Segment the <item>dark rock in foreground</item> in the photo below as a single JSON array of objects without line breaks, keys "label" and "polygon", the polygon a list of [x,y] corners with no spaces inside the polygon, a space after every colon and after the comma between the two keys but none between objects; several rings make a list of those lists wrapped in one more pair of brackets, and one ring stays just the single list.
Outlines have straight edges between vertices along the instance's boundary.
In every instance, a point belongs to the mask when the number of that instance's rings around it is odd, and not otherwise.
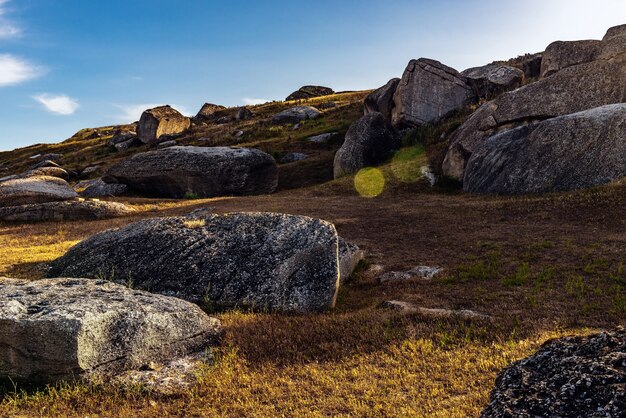
[{"label": "dark rock in foreground", "polygon": [[178,198],[193,195],[197,197],[210,197],[236,195],[247,195],[270,194],[276,189],[278,172],[276,163],[272,156],[256,149],[217,147],[174,146],[169,148],[137,154],[131,158],[115,166],[111,167],[103,178],[104,182],[125,184],[131,190],[148,196]]},{"label": "dark rock in foreground", "polygon": [[491,394],[491,403],[482,414],[482,418],[525,417],[579,417],[590,418],[623,417],[626,410],[626,331],[622,328],[612,332],[605,332],[587,337],[570,337],[547,342],[535,355],[512,364],[499,375],[496,381],[496,387]]},{"label": "dark rock in foreground", "polygon": [[177,297],[212,307],[238,307],[298,312],[306,312],[326,310],[334,306],[339,283],[338,237],[334,225],[324,221],[300,216],[266,213],[234,213],[223,215],[211,215],[143,220],[120,229],[103,232],[81,242],[51,264],[49,276],[107,277],[116,282],[125,283],[131,278],[135,288]]},{"label": "dark rock in foreground", "polygon": [[123,204],[114,202],[88,201],[76,201],[51,202],[8,207],[0,207],[0,220],[7,222],[32,222],[55,221],[96,220],[125,216],[134,213],[133,209]]},{"label": "dark rock in foreground", "polygon": [[377,165],[390,158],[394,150],[398,149],[400,145],[399,135],[380,113],[374,112],[364,116],[352,124],[346,134],[344,143],[335,155],[334,164],[334,177],[337,178],[347,174],[355,173],[362,168]]},{"label": "dark rock in foreground", "polygon": [[131,289],[103,280],[73,279],[50,279],[33,281],[0,279],[0,344],[2,351],[0,358],[0,376],[14,381],[40,384],[82,378],[98,378],[110,376],[129,369],[138,369],[149,364],[169,361],[204,349],[210,344],[217,342],[220,332],[220,322],[207,316],[199,307],[181,300]]},{"label": "dark rock in foreground", "polygon": [[598,186],[626,176],[626,104],[614,104],[551,119],[538,123],[507,131],[488,139],[474,152],[467,165],[463,185],[465,191],[480,193],[519,194],[542,193],[556,191],[567,191]]}]

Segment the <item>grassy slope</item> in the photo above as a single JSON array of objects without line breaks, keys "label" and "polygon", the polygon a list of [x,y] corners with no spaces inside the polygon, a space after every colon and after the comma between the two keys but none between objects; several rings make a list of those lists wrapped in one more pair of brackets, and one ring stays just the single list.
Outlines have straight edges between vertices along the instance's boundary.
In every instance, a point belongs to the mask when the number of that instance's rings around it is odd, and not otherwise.
[{"label": "grassy slope", "polygon": [[[198,372],[199,382],[191,389],[172,395],[161,395],[134,388],[124,390],[114,386],[66,386],[28,393],[7,393],[0,405],[0,416],[183,416],[424,416],[457,417],[476,416],[486,403],[496,374],[511,361],[528,355],[549,338],[623,324],[626,316],[626,257],[622,249],[626,247],[626,183],[582,192],[523,198],[475,196],[433,190],[414,178],[418,167],[427,161],[423,154],[412,152],[408,160],[395,161],[382,168],[387,183],[381,196],[369,199],[357,195],[350,177],[313,187],[287,191],[268,196],[187,201],[126,200],[140,211],[130,218],[93,222],[46,223],[30,225],[0,225],[0,274],[29,278],[40,278],[44,263],[62,254],[70,245],[101,230],[123,225],[143,217],[183,214],[202,206],[213,206],[218,213],[237,210],[265,210],[316,216],[336,223],[339,233],[367,250],[369,263],[381,263],[388,269],[405,269],[421,264],[445,266],[447,272],[433,281],[378,285],[367,270],[362,270],[342,289],[336,311],[303,317],[241,312],[218,314],[226,329],[224,344],[215,350],[216,364]],[[495,315],[496,321],[435,320],[421,316],[382,311],[376,305],[389,298],[411,301],[427,307],[468,308]]]},{"label": "grassy slope", "polygon": [[[288,152],[297,151],[309,153],[312,158],[298,165],[312,172],[314,168],[327,167],[330,161],[330,168],[312,180],[319,183],[332,178],[332,159],[335,151],[341,144],[341,138],[328,145],[311,144],[305,141],[307,137],[321,133],[338,132],[344,135],[350,124],[362,114],[362,101],[369,91],[345,93],[302,101],[275,102],[249,107],[256,115],[254,119],[220,125],[212,124],[205,127],[194,127],[177,141],[181,145],[201,145],[255,147],[267,152],[278,158]],[[81,130],[69,139],[57,144],[42,144],[0,153],[0,177],[7,175],[21,173],[35,162],[28,158],[37,154],[60,153],[64,155],[61,165],[65,168],[80,171],[88,166],[101,165],[101,170],[93,174],[94,178],[100,174],[109,166],[138,152],[144,152],[148,150],[147,146],[132,148],[124,152],[118,152],[107,144],[113,133],[115,126]],[[289,126],[272,126],[269,121],[275,113],[296,105],[316,105],[333,100],[338,107],[325,110],[319,119],[304,122],[299,130],[295,131]],[[280,188],[291,188],[304,186],[306,182],[292,180],[281,183]],[[293,179],[294,166],[284,166],[286,172],[282,179]],[[245,133],[241,138],[235,138],[232,133],[242,129]],[[94,133],[100,133],[102,137],[87,139]],[[210,138],[209,142],[197,141],[201,138]],[[297,168],[294,174],[300,173]]]}]

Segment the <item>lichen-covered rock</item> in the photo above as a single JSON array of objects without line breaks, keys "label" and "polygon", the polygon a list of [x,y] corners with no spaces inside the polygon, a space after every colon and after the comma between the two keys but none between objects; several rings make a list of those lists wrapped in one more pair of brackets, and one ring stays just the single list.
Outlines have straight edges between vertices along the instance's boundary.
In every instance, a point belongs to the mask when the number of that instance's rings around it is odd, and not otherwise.
[{"label": "lichen-covered rock", "polygon": [[171,107],[166,105],[144,111],[137,127],[137,134],[139,139],[144,143],[149,144],[153,144],[157,142],[161,136],[169,134],[175,134],[183,132],[190,127],[190,119],[184,116],[179,112]]},{"label": "lichen-covered rock", "polygon": [[0,344],[2,351],[0,358],[0,376],[15,381],[40,384],[73,379],[111,376],[126,370],[140,368],[152,362],[169,361],[202,350],[219,339],[220,325],[218,320],[207,316],[199,307],[181,300],[131,289],[103,280],[73,279],[60,278],[33,281],[6,279],[0,279]]},{"label": "lichen-covered rock", "polygon": [[496,386],[491,394],[489,406],[482,413],[481,418],[524,417],[579,417],[590,418],[623,417],[626,410],[626,330],[620,328],[611,332],[604,332],[586,337],[569,337],[548,341],[536,354],[514,363],[503,371],[496,380]]},{"label": "lichen-covered rock", "polygon": [[483,99],[490,100],[507,91],[513,90],[521,86],[524,79],[524,74],[522,70],[512,67],[500,64],[490,64],[485,66],[472,68],[465,70],[460,74],[467,78],[467,83],[473,88],[477,97]]},{"label": "lichen-covered rock", "polygon": [[393,78],[386,85],[381,87],[366,97],[364,101],[364,114],[366,115],[373,112],[379,112],[391,123],[392,113],[394,105],[394,97],[397,87],[400,82],[400,78]]},{"label": "lichen-covered rock", "polygon": [[7,222],[31,222],[54,221],[97,220],[124,216],[134,213],[133,209],[123,204],[114,202],[88,201],[74,201],[52,202],[6,207],[0,207],[0,220]]},{"label": "lichen-covered rock", "polygon": [[247,195],[270,194],[276,189],[278,180],[278,170],[274,158],[267,153],[254,149],[227,147],[208,147],[175,146],[167,148],[138,154],[110,168],[102,180],[108,183],[119,183],[127,185],[129,190],[149,196],[176,198],[182,198],[189,194],[199,197],[210,197],[234,195]]},{"label": "lichen-covered rock", "polygon": [[390,158],[394,150],[397,150],[401,145],[398,133],[395,130],[380,113],[376,112],[364,116],[352,124],[346,134],[344,143],[340,149],[336,153],[334,161],[334,177],[337,178],[347,174],[355,173],[362,168],[377,165]]},{"label": "lichen-covered rock", "polygon": [[334,94],[334,92],[331,88],[320,86],[312,86],[303,86],[298,90],[289,95],[286,99],[286,101],[299,100],[309,99],[315,97],[325,96]]},{"label": "lichen-covered rock", "polygon": [[434,123],[440,120],[456,110],[460,109],[477,100],[476,96],[464,77],[455,70],[435,60],[421,58],[417,60],[411,60],[407,67],[397,88],[394,97],[394,107],[392,113],[392,124],[397,127],[410,127]]},{"label": "lichen-covered rock", "polygon": [[551,119],[504,132],[488,139],[473,153],[467,165],[463,182],[464,191],[479,193],[523,194],[573,190],[601,185],[626,176],[626,104],[614,104]]},{"label": "lichen-covered rock", "polygon": [[35,177],[20,178],[4,181],[0,183],[0,207],[12,206],[69,200],[76,198],[78,195],[65,180],[56,177],[42,176],[33,176]]},{"label": "lichen-covered rock", "polygon": [[204,216],[163,218],[144,220],[116,230],[106,231],[81,242],[51,264],[50,276],[79,276],[93,278],[103,275],[123,284],[131,278],[135,288],[180,298],[214,307],[238,307],[300,312],[320,311],[334,307],[339,282],[338,237],[333,225],[325,221],[299,216],[268,213],[233,213],[224,215],[208,214]]},{"label": "lichen-covered rock", "polygon": [[296,124],[305,120],[314,119],[318,118],[321,114],[319,110],[311,106],[298,106],[285,110],[273,116],[272,120],[272,124],[276,125],[289,124]]}]

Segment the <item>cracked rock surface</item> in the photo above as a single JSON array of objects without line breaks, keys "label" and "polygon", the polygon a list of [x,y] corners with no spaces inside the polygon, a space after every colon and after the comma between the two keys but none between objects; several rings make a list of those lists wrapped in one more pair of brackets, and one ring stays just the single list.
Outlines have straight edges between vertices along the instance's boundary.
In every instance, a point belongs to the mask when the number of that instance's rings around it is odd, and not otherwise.
[{"label": "cracked rock surface", "polygon": [[0,376],[17,381],[39,384],[81,378],[100,378],[143,367],[151,362],[167,362],[203,350],[219,339],[221,322],[208,316],[198,307],[186,301],[131,289],[108,281],[83,279],[62,278],[31,281],[0,278]]}]

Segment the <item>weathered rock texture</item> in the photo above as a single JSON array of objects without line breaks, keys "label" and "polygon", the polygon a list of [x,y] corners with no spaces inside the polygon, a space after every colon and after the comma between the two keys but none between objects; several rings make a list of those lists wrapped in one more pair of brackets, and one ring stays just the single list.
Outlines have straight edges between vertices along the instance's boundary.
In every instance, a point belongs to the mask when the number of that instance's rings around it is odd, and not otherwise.
[{"label": "weathered rock texture", "polygon": [[325,96],[334,94],[334,92],[331,88],[320,86],[303,86],[298,90],[291,94],[286,98],[286,101],[307,99],[315,97]]},{"label": "weathered rock texture", "polygon": [[450,138],[450,145],[442,166],[444,175],[462,181],[467,162],[471,156],[486,139],[500,132],[528,124],[610,104],[626,102],[626,37],[618,36],[603,42],[601,50],[596,60],[564,68],[543,79],[502,95],[478,109]]},{"label": "weathered rock texture", "polygon": [[95,220],[124,216],[133,213],[133,209],[123,204],[114,202],[88,201],[64,201],[62,202],[51,202],[36,204],[32,204],[8,207],[0,207],[0,220],[8,222],[29,222],[52,221]]},{"label": "weathered rock texture", "polygon": [[339,237],[339,245],[338,249],[339,253],[339,264],[341,285],[346,282],[350,277],[360,262],[365,259],[365,254],[358,246]]},{"label": "weathered rock texture", "polygon": [[626,332],[622,327],[613,332],[605,332],[587,337],[571,337],[548,341],[535,355],[514,363],[503,371],[496,380],[496,387],[491,394],[491,402],[482,414],[481,418],[522,417],[580,417],[591,418],[622,417],[626,408]]},{"label": "weathered rock texture", "polygon": [[377,112],[381,113],[390,123],[392,116],[392,111],[394,107],[394,97],[397,87],[400,82],[400,78],[394,78],[387,83],[386,85],[381,87],[366,97],[364,104],[364,114],[366,115],[370,113]]},{"label": "weathered rock texture", "polygon": [[586,40],[582,41],[572,41],[568,42],[562,41],[558,41],[554,42],[548,46],[543,54],[541,69],[541,77],[547,77],[563,69],[571,66],[594,61],[600,52],[602,47],[602,41],[596,40]]},{"label": "weathered rock texture", "polygon": [[295,124],[301,122],[305,120],[314,119],[318,118],[321,114],[319,110],[313,107],[309,106],[298,106],[285,110],[273,116],[272,120],[272,124],[278,125],[285,124]]},{"label": "weathered rock texture", "polygon": [[278,172],[276,163],[272,156],[256,149],[221,147],[205,147],[175,146],[169,148],[137,154],[131,158],[115,166],[111,167],[103,178],[105,182],[126,184],[130,190],[150,196],[180,198],[193,194],[198,197],[209,197],[233,195],[270,194],[277,188]]},{"label": "weathered rock texture", "polygon": [[466,82],[467,80],[455,70],[434,60],[422,58],[410,61],[395,92],[394,99],[395,106],[392,112],[392,121],[394,126],[410,127],[434,123],[456,110],[460,109],[477,100],[476,95]]},{"label": "weathered rock texture", "polygon": [[482,99],[490,100],[507,91],[513,90],[521,86],[524,79],[524,74],[522,70],[509,66],[498,64],[490,64],[485,66],[472,68],[466,70],[461,73],[467,79],[467,83],[472,87],[476,96]]},{"label": "weathered rock texture", "polygon": [[217,341],[220,331],[220,321],[209,317],[197,306],[181,300],[131,289],[103,280],[71,279],[52,279],[32,281],[0,279],[0,344],[2,351],[0,358],[0,377],[30,383],[48,383],[85,377],[108,376],[130,369],[137,369],[152,362],[167,361],[198,351]]},{"label": "weathered rock texture", "polygon": [[119,229],[100,233],[76,245],[64,256],[52,263],[49,275],[54,276],[76,275],[93,278],[103,275],[123,284],[130,276],[136,288],[181,298],[215,307],[242,307],[300,312],[320,311],[334,307],[339,281],[338,237],[334,226],[327,222],[306,217],[266,213],[233,213],[224,215],[209,215],[190,218],[180,217],[144,220]]},{"label": "weathered rock texture", "polygon": [[400,141],[398,133],[395,130],[385,119],[382,114],[375,112],[364,116],[352,124],[346,134],[344,143],[335,155],[334,164],[334,177],[337,178],[347,174],[355,173],[360,169],[369,166],[377,165],[390,158],[394,150],[400,148]]},{"label": "weathered rock texture", "polygon": [[190,126],[190,119],[184,116],[176,110],[167,105],[147,110],[141,116],[137,129],[137,135],[142,142],[148,144],[155,144],[161,136],[169,134],[176,134],[186,131]]},{"label": "weathered rock texture", "polygon": [[601,185],[626,176],[626,104],[614,104],[555,118],[503,132],[484,141],[472,155],[467,165],[463,182],[464,190],[471,192],[509,194],[523,194],[573,190]]},{"label": "weathered rock texture", "polygon": [[20,178],[4,181],[0,183],[0,207],[15,206],[26,204],[31,204],[75,199],[78,195],[65,180],[55,177],[39,176],[34,177]]}]

